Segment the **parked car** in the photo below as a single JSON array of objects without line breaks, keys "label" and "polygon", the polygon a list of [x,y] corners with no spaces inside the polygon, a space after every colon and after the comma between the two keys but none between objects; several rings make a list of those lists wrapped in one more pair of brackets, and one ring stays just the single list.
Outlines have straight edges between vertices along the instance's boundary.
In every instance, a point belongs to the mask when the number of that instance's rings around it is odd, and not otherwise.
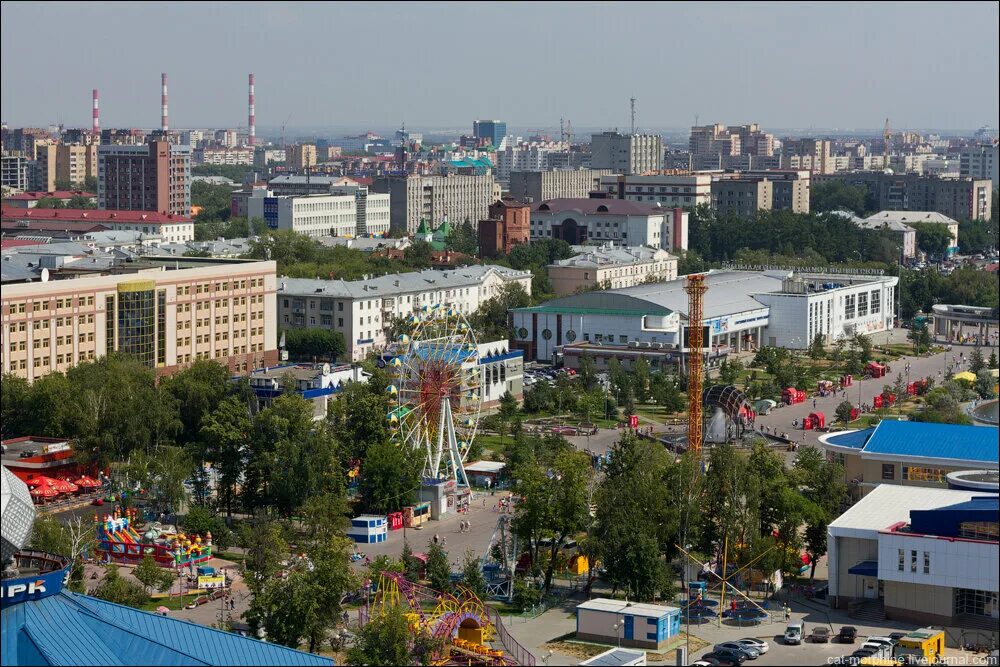
[{"label": "parked car", "polygon": [[783,636],[784,644],[800,644],[802,641],[804,633],[804,624],[800,621],[794,621],[789,623]]},{"label": "parked car", "polygon": [[691,662],[692,666],[703,667],[715,667],[724,664],[723,662],[715,658],[711,658],[706,656],[692,663]]},{"label": "parked car", "polygon": [[747,659],[747,654],[742,651],[721,650],[714,651],[702,657],[702,659],[708,659],[715,660],[720,665],[742,665]]},{"label": "parked car", "polygon": [[857,635],[857,629],[852,626],[842,626],[837,636],[838,642],[852,644],[855,642]]},{"label": "parked car", "polygon": [[752,646],[759,650],[760,654],[766,654],[769,650],[769,645],[767,641],[754,638],[743,638],[735,641],[742,645],[744,644]]},{"label": "parked car", "polygon": [[821,626],[815,626],[810,636],[810,640],[815,643],[828,643],[831,635],[830,631],[827,627]]},{"label": "parked car", "polygon": [[748,645],[744,645],[734,641],[720,643],[714,646],[714,651],[724,650],[737,651],[741,651],[747,655],[747,658],[752,660],[758,658],[761,653],[757,648]]}]

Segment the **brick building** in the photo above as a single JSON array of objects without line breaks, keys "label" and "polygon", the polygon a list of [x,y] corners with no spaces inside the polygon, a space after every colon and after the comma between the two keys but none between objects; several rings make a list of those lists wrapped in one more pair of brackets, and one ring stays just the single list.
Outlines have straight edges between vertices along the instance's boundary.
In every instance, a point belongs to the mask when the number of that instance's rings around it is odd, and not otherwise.
[{"label": "brick building", "polygon": [[499,200],[490,206],[488,219],[479,222],[479,244],[481,257],[495,257],[502,254],[508,254],[515,244],[529,243],[530,229],[530,205],[521,203],[511,197]]}]

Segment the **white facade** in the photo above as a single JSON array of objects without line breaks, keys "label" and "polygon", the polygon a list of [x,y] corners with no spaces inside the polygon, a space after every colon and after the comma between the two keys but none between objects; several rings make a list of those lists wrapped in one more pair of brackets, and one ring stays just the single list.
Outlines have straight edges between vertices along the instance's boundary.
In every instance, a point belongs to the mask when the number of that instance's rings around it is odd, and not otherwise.
[{"label": "white facade", "polygon": [[251,218],[260,216],[272,229],[287,229],[312,237],[328,236],[351,237],[361,234],[383,235],[389,230],[390,198],[389,194],[374,194],[360,188],[353,188],[354,194],[325,195],[327,194],[273,196],[262,188],[254,188],[253,194],[247,200],[248,214]]},{"label": "white facade", "polygon": [[[770,308],[769,323],[766,333],[765,345],[801,349],[807,348],[817,334],[822,335],[827,343],[862,333],[867,335],[892,328],[896,305],[895,294],[898,278],[890,276],[873,278],[868,276],[861,284],[847,285],[848,276],[812,276],[806,279],[787,281],[784,291],[755,295],[756,299]],[[791,291],[802,288],[801,292]]]},{"label": "white facade", "polygon": [[532,240],[540,240],[556,238],[565,240],[572,245],[590,243],[636,246],[646,246],[668,250],[683,250],[687,248],[689,213],[678,210],[665,210],[652,206],[638,205],[614,199],[556,199],[544,201],[533,207],[530,217],[529,235]]},{"label": "white facade", "polygon": [[998,153],[1000,149],[1000,144],[995,142],[991,145],[982,145],[963,149],[960,155],[959,175],[963,177],[970,177],[974,179],[991,179],[993,189],[1000,187],[1000,157]]},{"label": "white facade", "polygon": [[994,591],[1000,590],[1000,560],[996,544],[991,545],[976,541],[944,539],[940,537],[893,532],[881,532],[878,536],[878,576],[879,580],[934,586]]},{"label": "white facade", "polygon": [[663,161],[663,139],[658,135],[623,134],[618,132],[604,132],[592,135],[591,144],[591,167],[597,169],[609,169],[620,174],[640,174],[661,169]]},{"label": "white facade", "polygon": [[504,286],[518,282],[530,294],[532,277],[530,272],[489,265],[477,265],[453,270],[440,271],[432,270],[382,276],[359,281],[319,280],[280,278],[278,294],[278,322],[281,327],[319,327],[342,332],[347,345],[347,354],[355,361],[363,359],[370,351],[384,348],[388,341],[384,330],[396,317],[406,317],[426,306],[447,305],[468,315],[476,311],[483,301],[497,295]]}]

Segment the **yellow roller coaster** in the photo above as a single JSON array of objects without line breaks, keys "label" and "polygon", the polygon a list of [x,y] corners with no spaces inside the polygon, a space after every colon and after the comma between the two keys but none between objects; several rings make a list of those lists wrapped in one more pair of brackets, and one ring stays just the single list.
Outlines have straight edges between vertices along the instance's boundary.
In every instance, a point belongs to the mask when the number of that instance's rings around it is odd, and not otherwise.
[{"label": "yellow roller coaster", "polygon": [[491,646],[495,636],[495,629],[486,606],[470,589],[458,586],[456,594],[438,592],[411,582],[400,573],[384,572],[380,576],[377,592],[370,610],[371,615],[383,615],[392,607],[409,608],[406,617],[414,633],[423,630],[439,641],[439,646],[432,658],[432,665],[504,666],[517,664],[501,651]]}]

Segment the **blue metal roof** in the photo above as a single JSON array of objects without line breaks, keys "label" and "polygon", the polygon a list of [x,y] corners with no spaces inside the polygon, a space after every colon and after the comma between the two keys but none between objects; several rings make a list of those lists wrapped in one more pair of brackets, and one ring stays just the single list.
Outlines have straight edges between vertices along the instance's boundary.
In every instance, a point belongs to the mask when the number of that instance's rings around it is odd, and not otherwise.
[{"label": "blue metal roof", "polygon": [[875,431],[875,427],[861,430],[832,435],[825,439],[828,444],[843,447],[848,447],[856,449],[862,449],[870,436]]},{"label": "blue metal roof", "polygon": [[887,420],[882,420],[875,429],[862,450],[866,453],[871,453],[992,463],[998,463],[998,429],[993,427]]},{"label": "blue metal roof", "polygon": [[910,521],[911,531],[916,533],[948,537],[956,537],[960,535],[961,524],[967,522],[996,523],[1000,520],[1000,497],[993,495],[975,496],[969,500],[951,505],[927,510],[910,510]]},{"label": "blue metal roof", "polygon": [[5,665],[187,665],[334,665],[330,659],[203,626],[118,605],[94,598],[65,592],[7,607],[3,610],[0,628],[0,661]]}]

